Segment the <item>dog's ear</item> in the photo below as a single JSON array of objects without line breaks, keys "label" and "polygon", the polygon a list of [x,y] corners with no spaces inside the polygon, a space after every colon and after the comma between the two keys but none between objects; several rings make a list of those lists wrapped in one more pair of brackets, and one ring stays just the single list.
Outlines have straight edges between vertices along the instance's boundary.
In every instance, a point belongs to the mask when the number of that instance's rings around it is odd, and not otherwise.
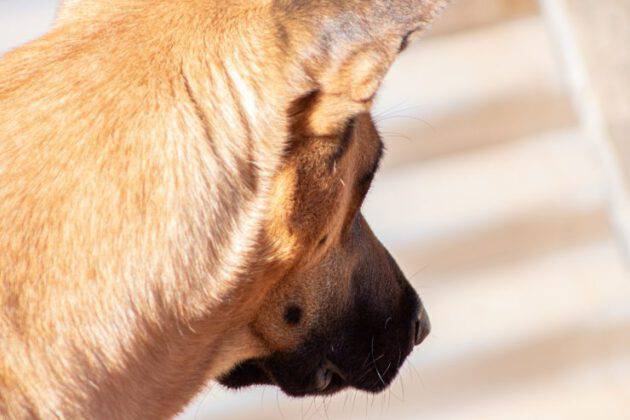
[{"label": "dog's ear", "polygon": [[92,0],[61,0],[59,5],[58,8],[58,13],[59,15],[64,14],[70,14],[72,10],[79,6],[81,4],[89,3]]},{"label": "dog's ear", "polygon": [[276,0],[280,12],[283,30],[291,56],[296,58],[310,80],[313,87],[307,121],[302,126],[306,131],[305,135],[328,136],[341,132],[352,116],[368,111],[387,71],[398,54],[408,43],[410,36],[422,32],[445,6],[449,0]]},{"label": "dog's ear", "polygon": [[59,24],[73,19],[87,16],[90,11],[92,11],[99,6],[98,2],[93,0],[61,0],[57,10],[56,22]]},{"label": "dog's ear", "polygon": [[71,7],[76,4],[85,1],[83,0],[61,0],[60,2],[59,9],[60,11]]}]

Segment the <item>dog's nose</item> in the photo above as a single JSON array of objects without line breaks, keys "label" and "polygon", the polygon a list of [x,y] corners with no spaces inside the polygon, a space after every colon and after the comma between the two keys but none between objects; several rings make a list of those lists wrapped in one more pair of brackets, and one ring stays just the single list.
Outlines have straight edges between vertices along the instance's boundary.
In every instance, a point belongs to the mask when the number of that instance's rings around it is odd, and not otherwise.
[{"label": "dog's nose", "polygon": [[421,344],[427,337],[430,333],[431,329],[430,321],[425,309],[423,308],[418,318],[414,323],[414,342],[416,346]]}]

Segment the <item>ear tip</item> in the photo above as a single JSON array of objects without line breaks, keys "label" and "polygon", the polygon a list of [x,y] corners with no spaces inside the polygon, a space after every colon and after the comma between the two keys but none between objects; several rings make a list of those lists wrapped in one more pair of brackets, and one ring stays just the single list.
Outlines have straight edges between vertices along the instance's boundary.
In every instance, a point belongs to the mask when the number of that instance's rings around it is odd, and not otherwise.
[{"label": "ear tip", "polygon": [[422,26],[424,27],[428,26],[434,22],[443,12],[449,4],[453,3],[453,0],[423,0],[422,5],[423,9],[422,18]]},{"label": "ear tip", "polygon": [[424,2],[426,5],[429,19],[433,19],[443,12],[446,7],[453,1],[451,0],[425,0]]}]

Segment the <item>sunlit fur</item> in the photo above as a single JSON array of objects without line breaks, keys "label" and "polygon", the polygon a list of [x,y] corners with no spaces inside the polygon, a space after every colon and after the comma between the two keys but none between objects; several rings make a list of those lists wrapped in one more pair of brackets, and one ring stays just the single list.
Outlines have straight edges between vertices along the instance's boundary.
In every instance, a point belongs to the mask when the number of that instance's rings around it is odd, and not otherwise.
[{"label": "sunlit fur", "polygon": [[[70,0],[61,8],[56,26],[45,36],[7,54],[0,62],[0,417],[165,418],[177,414],[208,380],[219,376],[241,361],[269,353],[269,346],[252,333],[251,324],[268,294],[295,265],[317,257],[312,229],[290,230],[286,216],[293,210],[295,170],[286,165],[286,152],[301,135],[334,135],[351,115],[369,111],[371,100],[407,31],[428,23],[445,2],[440,0],[305,1],[293,0]],[[300,126],[292,126],[291,109],[297,101],[315,90],[321,97]]]}]

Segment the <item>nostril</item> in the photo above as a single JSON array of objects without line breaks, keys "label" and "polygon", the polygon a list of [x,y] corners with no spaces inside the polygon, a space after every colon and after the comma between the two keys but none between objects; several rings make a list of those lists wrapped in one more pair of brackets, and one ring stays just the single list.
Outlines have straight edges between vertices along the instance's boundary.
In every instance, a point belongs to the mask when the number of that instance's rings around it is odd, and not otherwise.
[{"label": "nostril", "polygon": [[414,340],[415,346],[419,345],[426,339],[430,332],[430,324],[424,319],[427,317],[425,317],[416,320],[414,326],[415,331]]}]

